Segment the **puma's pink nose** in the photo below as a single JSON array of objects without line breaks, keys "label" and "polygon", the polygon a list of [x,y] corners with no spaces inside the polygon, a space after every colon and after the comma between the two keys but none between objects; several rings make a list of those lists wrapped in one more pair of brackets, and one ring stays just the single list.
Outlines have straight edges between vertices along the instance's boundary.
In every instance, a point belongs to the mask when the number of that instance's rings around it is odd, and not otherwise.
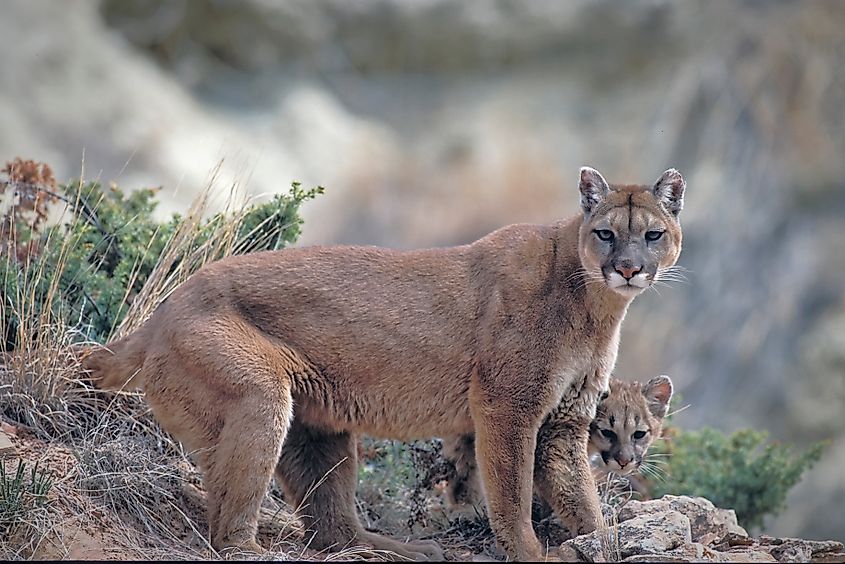
[{"label": "puma's pink nose", "polygon": [[625,279],[629,280],[635,275],[641,271],[641,267],[617,266],[615,266],[616,271],[620,273]]},{"label": "puma's pink nose", "polygon": [[631,461],[631,459],[627,457],[619,455],[616,459],[617,463],[619,464],[620,468],[623,468],[628,465]]}]

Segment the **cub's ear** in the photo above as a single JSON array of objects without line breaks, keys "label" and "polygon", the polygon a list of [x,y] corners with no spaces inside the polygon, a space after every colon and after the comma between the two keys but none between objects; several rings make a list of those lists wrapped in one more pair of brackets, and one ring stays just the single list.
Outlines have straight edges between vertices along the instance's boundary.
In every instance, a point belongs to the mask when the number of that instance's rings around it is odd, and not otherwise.
[{"label": "cub's ear", "polygon": [[594,207],[604,200],[609,191],[609,186],[601,174],[596,170],[590,167],[585,167],[580,168],[580,179],[579,188],[581,196],[580,200],[582,208],[585,214],[589,214]]},{"label": "cub's ear", "polygon": [[674,169],[667,169],[655,183],[653,187],[653,192],[658,199],[673,216],[677,217],[681,211],[683,206],[683,199],[686,183],[681,173]]},{"label": "cub's ear", "polygon": [[649,409],[655,417],[663,418],[666,415],[673,392],[673,386],[670,378],[664,375],[660,375],[649,380],[641,390],[648,403]]}]

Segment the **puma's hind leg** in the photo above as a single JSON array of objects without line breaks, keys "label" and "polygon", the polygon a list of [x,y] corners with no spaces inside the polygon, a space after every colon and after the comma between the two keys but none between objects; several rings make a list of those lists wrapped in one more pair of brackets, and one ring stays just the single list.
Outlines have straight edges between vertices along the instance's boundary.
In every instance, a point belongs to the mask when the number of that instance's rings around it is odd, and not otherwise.
[{"label": "puma's hind leg", "polygon": [[252,397],[227,413],[226,420],[205,475],[205,481],[208,492],[209,527],[212,544],[216,550],[232,548],[261,553],[263,549],[255,541],[260,505],[266,493],[287,431],[291,405],[290,399],[273,398],[262,395]]},{"label": "puma's hind leg", "polygon": [[[268,487],[291,419],[293,404],[287,375],[294,367],[284,364],[275,347],[243,325],[224,320],[193,331],[180,331],[171,337],[167,355],[150,356],[144,364],[146,396],[158,421],[191,451],[202,472],[207,496],[207,512],[211,545],[217,550],[234,549],[262,552],[255,540],[259,507]],[[230,342],[242,342],[250,344],[234,350]]]},{"label": "puma's hind leg", "polygon": [[333,433],[315,429],[294,420],[283,447],[276,470],[277,480],[283,488],[287,499],[298,513],[306,528],[313,537],[309,543],[312,548],[335,551],[354,546],[364,545],[375,549],[393,552],[403,558],[418,560],[442,560],[443,554],[439,546],[432,541],[401,542],[373,533],[365,531],[358,518],[355,502],[355,490],[357,482],[357,458],[355,437],[348,433]]}]

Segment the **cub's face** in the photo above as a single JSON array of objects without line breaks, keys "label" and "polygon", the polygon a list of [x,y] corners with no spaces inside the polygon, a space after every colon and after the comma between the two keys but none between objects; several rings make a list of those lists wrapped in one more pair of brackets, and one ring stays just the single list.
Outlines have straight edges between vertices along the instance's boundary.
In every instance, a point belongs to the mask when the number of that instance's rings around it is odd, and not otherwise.
[{"label": "cub's face", "polygon": [[682,235],[678,217],[682,207],[685,182],[680,173],[673,169],[668,170],[652,185],[609,185],[598,171],[585,166],[581,170],[580,187],[583,218],[579,241],[579,253],[588,281],[603,284],[625,297],[634,297],[670,271],[681,252]]},{"label": "cub's face", "polygon": [[590,454],[596,455],[596,461],[599,467],[609,472],[624,475],[638,470],[649,447],[661,434],[663,418],[666,414],[672,394],[672,382],[666,375],[653,378],[643,385],[637,382],[628,382],[612,379],[609,391],[599,404],[596,416],[590,426]]}]

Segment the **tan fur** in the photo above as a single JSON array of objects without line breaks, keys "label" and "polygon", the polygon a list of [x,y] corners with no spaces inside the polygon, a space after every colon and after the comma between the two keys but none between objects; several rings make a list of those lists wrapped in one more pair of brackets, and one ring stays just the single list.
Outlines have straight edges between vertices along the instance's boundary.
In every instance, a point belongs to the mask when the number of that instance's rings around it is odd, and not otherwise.
[{"label": "tan fur", "polygon": [[[648,449],[656,438],[660,437],[663,419],[672,393],[671,379],[661,375],[645,384],[624,381],[612,378],[608,390],[599,403],[595,417],[590,425],[588,451],[595,459],[597,472],[627,474],[639,468]],[[483,496],[476,466],[473,434],[443,439],[444,457],[454,465],[454,471],[448,478],[446,493],[447,505],[452,513],[471,516],[478,513]],[[568,422],[559,409],[555,410],[544,421],[539,434],[547,439],[538,442],[535,458],[534,488],[542,503],[550,505],[543,495],[554,490],[554,483],[548,483],[549,473],[543,467],[554,467],[564,475],[573,474],[573,460],[557,457],[569,454],[566,449],[554,448],[554,441],[547,440],[566,432]],[[568,510],[561,518],[569,525],[578,526]],[[622,467],[616,459],[621,456],[628,462]],[[638,439],[632,435],[639,430],[646,434]],[[551,442],[552,447],[548,453],[544,451]],[[582,504],[591,503],[587,498]]]},{"label": "tan fur", "polygon": [[[311,485],[326,479],[308,498],[302,521],[315,533],[311,547],[324,548],[363,543],[414,558],[439,558],[443,554],[431,543],[401,543],[364,531],[355,511],[356,433],[403,439],[475,433],[477,455],[493,529],[502,547],[513,558],[532,561],[544,553],[531,527],[532,464],[540,425],[553,407],[562,406],[568,425],[558,438],[579,462],[554,501],[559,505],[594,498],[578,515],[580,531],[595,528],[599,515],[586,450],[588,426],[616,359],[620,323],[635,292],[614,290],[596,280],[614,257],[593,235],[595,222],[604,222],[624,236],[650,221],[666,230],[668,247],[658,256],[662,267],[674,263],[680,251],[681,231],[657,185],[653,187],[617,190],[602,183],[589,212],[552,225],[511,225],[466,246],[405,252],[369,247],[310,247],[232,257],[204,267],[175,291],[138,332],[88,357],[92,380],[110,388],[122,386],[135,372],[159,423],[196,454],[209,494],[209,528],[213,546],[260,550],[254,539],[259,504],[274,473],[294,507],[302,503]],[[634,226],[619,205],[628,208],[632,196],[639,205]],[[581,180],[582,198],[586,189],[584,168]]]}]

